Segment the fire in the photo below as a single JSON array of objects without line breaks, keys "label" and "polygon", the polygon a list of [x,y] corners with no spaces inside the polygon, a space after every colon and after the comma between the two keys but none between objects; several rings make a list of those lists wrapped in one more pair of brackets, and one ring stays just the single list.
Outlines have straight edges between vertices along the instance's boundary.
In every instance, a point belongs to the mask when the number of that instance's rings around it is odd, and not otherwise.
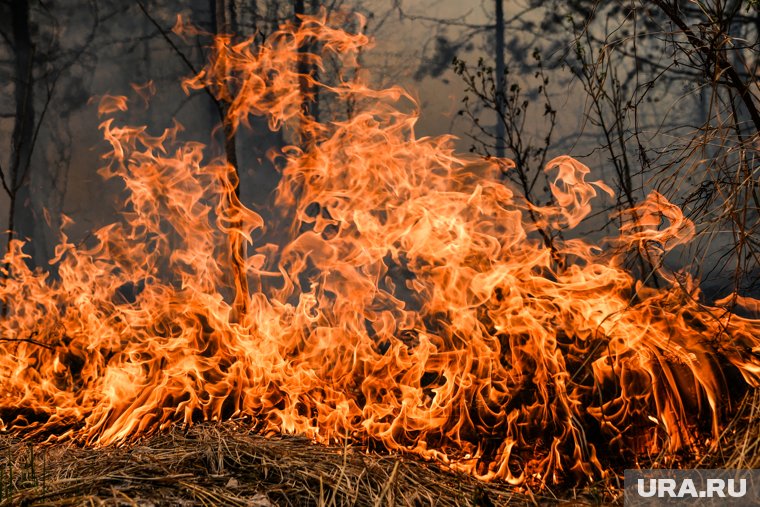
[{"label": "fire", "polygon": [[[701,302],[698,286],[686,273],[665,270],[664,253],[694,237],[694,224],[657,192],[623,217],[620,237],[598,244],[578,239],[558,240],[549,246],[537,235],[537,227],[570,230],[587,218],[599,193],[613,194],[602,181],[587,181],[589,169],[569,156],[548,163],[556,206],[533,207],[505,186],[500,171],[511,162],[465,158],[454,153],[450,138],[417,138],[413,100],[402,88],[375,89],[350,73],[368,37],[331,28],[324,18],[307,18],[299,26],[287,25],[261,45],[218,37],[207,68],[184,83],[186,89],[208,88],[227,104],[231,127],[245,126],[250,115],[265,115],[272,129],[286,128],[297,141],[278,155],[283,171],[269,223],[238,200],[234,169],[223,160],[207,160],[203,144],[177,141],[178,123],[156,136],[145,127],[120,126],[113,116],[128,107],[127,97],[103,97],[99,109],[104,137],[111,147],[100,174],[123,182],[125,198],[121,220],[97,231],[90,246],[75,245],[63,232],[49,271],[29,269],[21,241],[13,241],[4,258],[0,354],[0,425],[7,431],[94,446],[129,442],[176,424],[242,418],[263,434],[299,433],[321,442],[353,442],[433,459],[483,479],[518,483],[534,476],[548,481],[605,476],[609,456],[691,448],[706,429],[717,437],[728,402],[728,384],[739,378],[754,388],[760,378],[760,322]],[[351,114],[320,123],[304,112],[299,84],[305,82],[339,104],[351,103]],[[624,254],[638,248],[669,285],[655,289],[635,279],[624,267]],[[299,57],[318,67],[326,55],[340,60],[347,73],[332,84],[297,74]],[[299,48],[317,39],[322,53],[305,55]],[[746,308],[759,303],[742,297]]]}]

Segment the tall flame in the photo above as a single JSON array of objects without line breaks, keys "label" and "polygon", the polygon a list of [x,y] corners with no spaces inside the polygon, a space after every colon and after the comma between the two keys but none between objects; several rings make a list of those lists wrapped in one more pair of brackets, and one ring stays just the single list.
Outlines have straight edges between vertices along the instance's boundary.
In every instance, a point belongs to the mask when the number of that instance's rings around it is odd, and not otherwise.
[{"label": "tall flame", "polygon": [[[603,460],[621,453],[675,451],[692,445],[705,429],[717,437],[727,404],[729,376],[756,387],[760,378],[760,322],[703,304],[695,280],[663,268],[664,254],[694,237],[694,225],[659,193],[622,215],[621,237],[599,245],[579,239],[557,240],[550,249],[537,235],[537,228],[572,229],[585,219],[598,192],[613,193],[604,183],[586,181],[590,169],[570,157],[558,157],[547,165],[556,206],[535,207],[514,194],[499,175],[506,161],[476,160],[455,155],[450,138],[416,138],[414,100],[400,88],[376,89],[348,75],[368,38],[329,27],[324,18],[305,18],[299,26],[287,25],[259,45],[218,37],[208,66],[184,84],[186,89],[207,88],[228,104],[228,120],[236,129],[254,115],[266,116],[272,129],[286,128],[305,142],[283,149],[273,220],[268,224],[236,198],[234,169],[223,160],[206,160],[203,144],[177,142],[178,123],[155,137],[144,127],[119,126],[111,116],[100,127],[111,148],[101,175],[122,181],[126,195],[121,220],[97,231],[92,246],[77,246],[62,232],[51,272],[29,269],[21,241],[13,241],[5,256],[0,293],[4,311],[0,324],[0,422],[5,430],[94,445],[128,442],[175,424],[243,417],[262,433],[300,433],[320,442],[351,441],[434,459],[487,480],[590,478],[607,474]],[[303,111],[301,90],[311,88],[352,109],[346,117],[320,123]],[[639,248],[669,285],[658,289],[643,285],[624,268],[624,255]],[[319,67],[326,55],[341,61],[347,74],[332,85],[298,73],[299,57]],[[103,97],[98,111],[106,116],[127,109],[127,97]],[[236,283],[232,264],[242,263],[247,283]],[[302,48],[319,40],[322,54],[305,54]],[[247,256],[234,247],[248,244]]]}]

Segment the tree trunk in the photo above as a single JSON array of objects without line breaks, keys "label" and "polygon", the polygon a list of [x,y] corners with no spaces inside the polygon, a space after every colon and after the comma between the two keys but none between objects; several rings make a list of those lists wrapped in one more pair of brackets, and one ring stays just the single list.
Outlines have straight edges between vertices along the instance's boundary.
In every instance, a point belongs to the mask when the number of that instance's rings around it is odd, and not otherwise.
[{"label": "tree trunk", "polygon": [[[308,80],[306,76],[310,75],[311,70],[307,55],[310,49],[310,44],[307,43],[298,48],[299,56],[297,67],[297,71],[300,76],[299,81],[299,87],[301,98],[301,108],[304,118],[301,123],[300,133],[300,144],[303,149],[307,149],[313,140],[311,130],[308,125],[312,116],[311,113],[311,88]],[[305,13],[305,4],[304,0],[295,0],[294,5],[294,13],[296,25],[300,26],[302,22],[301,18]]]},{"label": "tree trunk", "polygon": [[[35,220],[29,185],[29,175],[35,134],[34,87],[33,70],[34,48],[30,28],[29,3],[25,0],[12,0],[11,5],[12,28],[15,62],[14,94],[15,102],[15,121],[12,135],[12,139],[9,186],[11,191],[8,230],[8,243],[15,238],[33,238]],[[33,258],[32,263],[40,260]]]},{"label": "tree trunk", "polygon": [[[235,29],[236,19],[234,0],[215,0],[215,8],[216,34],[233,34]],[[228,117],[229,104],[223,100],[220,101],[224,134],[225,136],[225,153],[228,163],[232,165],[239,180],[239,169],[238,165],[235,134],[234,133],[232,123]],[[235,188],[236,197],[240,192],[239,184]]]},{"label": "tree trunk", "polygon": [[[242,322],[248,313],[249,289],[247,271],[245,267],[245,262],[247,255],[245,241],[240,234],[232,234],[228,236],[229,243],[228,247],[235,292],[233,306],[233,320]],[[240,205],[240,172],[238,163],[235,134],[233,126],[228,114],[230,104],[221,98],[218,102],[223,125],[225,154],[228,164],[234,169],[234,195],[227,204],[231,214],[235,214]],[[233,35],[236,29],[236,14],[234,0],[213,0],[215,20],[215,30],[218,35]],[[239,222],[233,222],[229,225],[234,229],[241,229],[243,224]],[[219,86],[228,86],[224,82]]]},{"label": "tree trunk", "polygon": [[495,0],[495,59],[496,87],[496,106],[499,112],[496,116],[496,128],[495,132],[496,140],[496,156],[502,158],[505,154],[505,127],[502,121],[502,112],[504,108],[505,82],[505,77],[504,21],[503,0]]},{"label": "tree trunk", "polygon": [[[311,116],[315,121],[319,121],[319,88],[314,88],[312,91],[312,99],[309,112]],[[321,7],[321,2],[318,0],[311,0],[311,14],[316,16],[318,14]],[[317,80],[318,75],[318,66],[312,65],[309,73]],[[317,50],[316,45],[312,45],[309,50],[313,52]]]}]

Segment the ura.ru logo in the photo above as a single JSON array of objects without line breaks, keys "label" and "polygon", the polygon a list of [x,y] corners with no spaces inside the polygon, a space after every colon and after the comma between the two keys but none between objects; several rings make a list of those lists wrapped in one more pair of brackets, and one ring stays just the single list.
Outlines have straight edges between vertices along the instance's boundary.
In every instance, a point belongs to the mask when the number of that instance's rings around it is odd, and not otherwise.
[{"label": "ura.ru logo", "polygon": [[706,479],[704,489],[698,489],[693,480],[688,477],[680,482],[670,478],[648,479],[639,478],[637,482],[637,494],[642,497],[657,497],[662,498],[666,497],[677,498],[706,498],[727,497],[739,498],[746,495],[746,479],[730,479],[710,478]]}]

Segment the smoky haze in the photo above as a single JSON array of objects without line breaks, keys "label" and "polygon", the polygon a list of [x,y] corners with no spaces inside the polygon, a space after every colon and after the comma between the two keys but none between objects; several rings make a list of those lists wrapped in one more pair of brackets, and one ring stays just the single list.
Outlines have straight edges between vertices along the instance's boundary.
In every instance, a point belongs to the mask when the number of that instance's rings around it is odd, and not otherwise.
[{"label": "smoky haze", "polygon": [[[678,36],[657,35],[674,26],[666,15],[645,4],[630,12],[618,5],[596,9],[594,2],[503,1],[503,19],[496,19],[495,0],[466,4],[452,0],[299,2],[243,1],[30,2],[0,2],[2,44],[0,118],[3,148],[0,158],[7,189],[0,196],[0,221],[18,237],[32,239],[27,248],[32,265],[43,266],[52,258],[64,215],[74,221],[66,230],[74,241],[86,244],[96,229],[113,221],[120,210],[121,189],[117,182],[104,182],[97,172],[108,146],[102,139],[96,101],[104,95],[128,95],[130,108],[121,115],[127,125],[144,125],[156,136],[176,121],[183,125],[182,139],[206,144],[208,157],[226,155],[218,105],[204,90],[183,93],[180,82],[203,67],[211,35],[179,36],[171,31],[179,15],[208,34],[219,32],[219,4],[234,14],[225,26],[241,37],[264,37],[300,12],[359,13],[367,19],[366,30],[374,39],[374,47],[362,55],[361,64],[377,85],[399,84],[410,90],[420,107],[418,136],[454,135],[456,149],[487,157],[502,149],[507,158],[524,158],[524,167],[536,173],[542,160],[566,153],[579,158],[615,189],[617,198],[597,203],[601,213],[578,229],[577,234],[602,236],[613,233],[619,224],[608,213],[634,205],[655,188],[683,207],[699,225],[698,241],[666,258],[675,266],[686,266],[718,294],[735,287],[752,294],[757,281],[757,205],[749,205],[743,214],[734,209],[739,190],[757,196],[757,166],[746,142],[756,134],[747,105],[700,74],[698,63],[680,62],[669,44]],[[270,157],[290,141],[286,133],[270,131],[262,120],[253,120],[251,128],[238,131],[236,143],[242,202],[265,216],[279,175]],[[749,7],[733,10],[725,32],[756,41],[757,11]],[[755,92],[753,46],[727,56]],[[492,136],[499,132],[499,116],[488,104],[489,95],[501,88],[505,95],[500,105],[511,141],[501,148]],[[495,24],[503,25],[505,81],[486,78],[498,65]],[[537,203],[549,202],[548,182],[538,177],[528,192]],[[145,102],[131,85],[155,84],[155,95]],[[325,122],[335,113],[327,101],[315,108]],[[686,22],[698,22],[699,13],[684,11]],[[735,129],[716,134],[731,116]],[[732,173],[743,174],[736,185],[726,180]],[[329,66],[322,72],[338,74]]]}]

